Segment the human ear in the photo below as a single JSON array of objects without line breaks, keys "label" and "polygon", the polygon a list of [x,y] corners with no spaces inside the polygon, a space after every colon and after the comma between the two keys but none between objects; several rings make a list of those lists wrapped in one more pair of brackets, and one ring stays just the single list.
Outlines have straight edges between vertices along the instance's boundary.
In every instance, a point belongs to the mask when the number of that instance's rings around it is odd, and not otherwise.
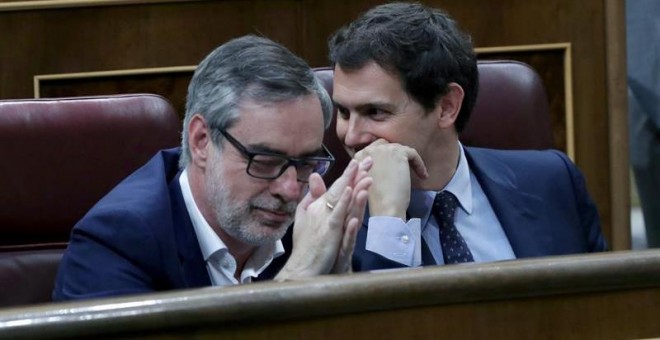
[{"label": "human ear", "polygon": [[211,137],[209,133],[207,124],[204,118],[200,114],[195,114],[191,119],[188,128],[188,143],[190,151],[192,164],[201,168],[205,168],[208,158],[208,154],[210,151],[211,141]]},{"label": "human ear", "polygon": [[436,109],[438,117],[438,124],[440,128],[448,128],[454,125],[461,108],[464,96],[464,91],[461,86],[456,83],[450,83],[448,86],[449,90],[448,93],[441,97],[437,106]]}]

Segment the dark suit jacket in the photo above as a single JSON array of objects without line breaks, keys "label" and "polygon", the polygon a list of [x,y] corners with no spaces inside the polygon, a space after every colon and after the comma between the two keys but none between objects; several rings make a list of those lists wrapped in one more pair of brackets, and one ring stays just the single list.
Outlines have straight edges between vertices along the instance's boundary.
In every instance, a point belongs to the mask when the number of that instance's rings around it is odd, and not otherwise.
[{"label": "dark suit jacket", "polygon": [[54,300],[66,300],[131,294],[211,285],[210,280],[193,227],[185,206],[178,181],[181,173],[178,168],[180,149],[172,149],[159,152],[146,164],[124,180],[102,199],[77,223],[72,232],[70,243],[61,261],[53,294]]},{"label": "dark suit jacket", "polygon": [[[556,151],[507,151],[466,147],[465,152],[471,170],[475,175],[501,224],[517,258],[521,258],[602,251],[606,248],[596,207],[588,195],[583,177],[575,166],[563,153]],[[394,262],[365,249],[367,229],[366,224],[359,232],[353,262],[354,271],[358,271],[402,267],[399,263]]]}]

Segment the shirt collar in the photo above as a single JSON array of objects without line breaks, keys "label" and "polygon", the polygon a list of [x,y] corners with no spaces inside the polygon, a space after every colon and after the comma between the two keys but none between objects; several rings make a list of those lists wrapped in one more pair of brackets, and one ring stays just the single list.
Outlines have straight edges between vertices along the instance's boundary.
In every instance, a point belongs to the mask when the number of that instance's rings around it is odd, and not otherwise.
[{"label": "shirt collar", "polygon": [[[455,174],[441,191],[448,191],[456,196],[462,209],[468,214],[471,214],[473,207],[471,182],[470,179],[470,169],[464,151],[463,145],[459,141],[459,159]],[[413,189],[411,193],[411,199],[408,211],[410,217],[422,219],[422,225],[426,225],[435,196],[438,192],[423,190]]]},{"label": "shirt collar", "polygon": [[462,208],[469,214],[471,214],[473,205],[472,196],[472,191],[470,177],[470,169],[465,155],[463,146],[459,143],[459,161],[456,172],[450,181],[442,191],[448,191],[456,196]]},{"label": "shirt collar", "polygon": [[[216,253],[229,257],[235,261],[235,259],[229,252],[227,247],[217,234],[211,227],[201,213],[194,200],[188,178],[187,169],[184,169],[179,178],[179,182],[186,207],[195,231],[202,255],[206,262]],[[270,263],[272,259],[285,253],[281,240],[258,247],[248,260],[241,276],[242,277],[246,274],[252,276],[256,276],[262,272]]]}]

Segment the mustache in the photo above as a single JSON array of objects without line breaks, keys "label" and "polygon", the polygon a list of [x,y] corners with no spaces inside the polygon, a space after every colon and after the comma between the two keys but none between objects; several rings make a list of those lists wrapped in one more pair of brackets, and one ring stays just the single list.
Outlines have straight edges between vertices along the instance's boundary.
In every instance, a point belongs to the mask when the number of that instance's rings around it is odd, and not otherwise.
[{"label": "mustache", "polygon": [[292,201],[288,202],[284,202],[278,199],[275,199],[263,197],[258,197],[251,200],[250,205],[257,208],[262,209],[274,211],[283,212],[290,214],[294,213],[299,202]]}]

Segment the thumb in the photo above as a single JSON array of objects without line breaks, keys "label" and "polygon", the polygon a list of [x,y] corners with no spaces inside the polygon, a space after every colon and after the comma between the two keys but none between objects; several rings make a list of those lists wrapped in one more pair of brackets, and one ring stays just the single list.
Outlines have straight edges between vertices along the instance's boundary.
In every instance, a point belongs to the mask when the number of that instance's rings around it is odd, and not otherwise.
[{"label": "thumb", "polygon": [[323,195],[326,191],[326,187],[324,182],[320,175],[314,172],[309,178],[309,191],[301,201],[299,205],[304,209],[305,209],[313,202]]}]

